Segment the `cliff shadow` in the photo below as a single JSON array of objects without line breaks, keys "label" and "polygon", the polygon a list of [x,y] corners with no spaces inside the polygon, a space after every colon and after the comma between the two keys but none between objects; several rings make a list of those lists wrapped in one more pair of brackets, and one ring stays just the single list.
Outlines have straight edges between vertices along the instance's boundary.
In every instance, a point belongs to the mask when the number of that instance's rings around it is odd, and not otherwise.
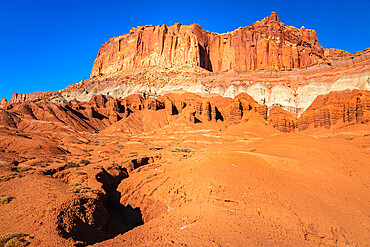
[{"label": "cliff shadow", "polygon": [[203,45],[198,44],[199,46],[200,63],[200,67],[201,67],[211,72],[213,72],[213,70],[211,62],[209,57],[209,53],[207,51],[206,47],[201,46]]}]

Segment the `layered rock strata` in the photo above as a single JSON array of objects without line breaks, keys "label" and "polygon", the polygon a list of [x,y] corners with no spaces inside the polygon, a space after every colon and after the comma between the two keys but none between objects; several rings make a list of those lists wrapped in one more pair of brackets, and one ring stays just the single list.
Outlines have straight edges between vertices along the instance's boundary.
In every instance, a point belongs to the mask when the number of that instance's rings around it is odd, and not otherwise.
[{"label": "layered rock strata", "polygon": [[234,31],[222,34],[213,33],[205,30],[197,24],[188,25],[176,24],[172,26],[161,25],[155,26],[150,25],[131,29],[129,33],[111,39],[103,44],[99,51],[91,73],[90,77],[109,74],[119,71],[136,68],[160,65],[181,64],[190,64],[198,66],[213,72],[227,71],[276,70],[288,70],[316,64],[327,59],[349,56],[347,52],[331,49],[326,51],[319,43],[315,31],[302,27],[298,29],[281,23],[276,13],[272,12],[270,16],[247,27],[241,27]]},{"label": "layered rock strata", "polygon": [[370,91],[348,90],[343,92],[332,92],[326,95],[319,95],[309,108],[302,114],[298,120],[297,126],[299,130],[304,130],[310,127],[324,127],[328,129],[332,126],[338,124],[340,125],[360,123],[365,124],[369,122],[370,100]]},{"label": "layered rock strata", "polygon": [[147,99],[136,93],[122,99],[114,99],[109,96],[99,95],[95,96],[88,102],[80,102],[75,100],[62,104],[58,104],[42,100],[37,100],[12,104],[0,111],[0,125],[7,128],[16,128],[23,131],[67,131],[87,131],[91,132],[108,130],[108,132],[124,131],[131,132],[149,131],[167,125],[172,121],[182,121],[195,124],[201,123],[214,124],[226,127],[252,120],[263,124],[272,126],[283,132],[301,131],[311,128],[323,127],[328,129],[334,126],[341,127],[356,124],[367,124],[370,119],[370,92],[362,90],[346,90],[348,91],[332,92],[327,95],[320,95],[314,102],[300,117],[277,106],[272,107],[269,111],[267,106],[258,104],[252,97],[245,93],[238,94],[234,99],[220,96],[204,97],[191,93],[176,94],[172,93],[155,98]]}]

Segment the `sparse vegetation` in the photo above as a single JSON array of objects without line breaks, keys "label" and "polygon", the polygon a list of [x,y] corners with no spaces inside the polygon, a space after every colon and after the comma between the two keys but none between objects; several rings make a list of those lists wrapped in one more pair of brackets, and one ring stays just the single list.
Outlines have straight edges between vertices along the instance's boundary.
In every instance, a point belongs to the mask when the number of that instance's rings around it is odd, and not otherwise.
[{"label": "sparse vegetation", "polygon": [[190,153],[193,151],[191,149],[187,148],[175,148],[171,151],[174,152],[183,152]]},{"label": "sparse vegetation", "polygon": [[79,162],[81,163],[79,164],[86,165],[90,164],[90,161],[85,159],[83,159]]},{"label": "sparse vegetation", "polygon": [[17,234],[11,233],[10,233],[0,236],[0,247],[21,247],[28,246],[30,243],[27,241],[23,239],[26,235],[27,236],[26,234],[16,233]]},{"label": "sparse vegetation", "polygon": [[86,174],[88,173],[79,171],[75,173],[79,174],[77,175],[88,175]]},{"label": "sparse vegetation", "polygon": [[7,195],[4,195],[0,197],[0,204],[7,204],[14,198]]},{"label": "sparse vegetation", "polygon": [[80,167],[80,165],[76,163],[72,162],[68,162],[65,167],[64,169],[68,169],[73,168]]},{"label": "sparse vegetation", "polygon": [[114,162],[111,164],[111,165],[116,168],[121,168],[121,167],[118,163]]},{"label": "sparse vegetation", "polygon": [[152,174],[148,174],[146,177],[146,179],[150,179],[151,178],[155,176]]},{"label": "sparse vegetation", "polygon": [[23,172],[31,170],[35,170],[35,168],[31,167],[22,167],[18,169],[19,172]]},{"label": "sparse vegetation", "polygon": [[136,152],[130,152],[128,156],[126,157],[130,157],[128,158],[133,157],[134,157],[138,155],[138,153]]},{"label": "sparse vegetation", "polygon": [[253,148],[249,151],[252,152],[256,151],[256,148]]},{"label": "sparse vegetation", "polygon": [[17,173],[11,173],[13,174],[8,174],[10,175],[0,177],[0,182],[4,182],[14,178],[21,177],[25,176],[24,175]]},{"label": "sparse vegetation", "polygon": [[117,147],[122,148],[124,148],[124,145],[120,144],[118,144]]},{"label": "sparse vegetation", "polygon": [[74,193],[80,193],[95,192],[99,192],[99,190],[95,190],[90,188],[90,187],[82,185],[79,183],[75,183],[70,185],[72,186],[67,190]]},{"label": "sparse vegetation", "polygon": [[353,140],[355,138],[353,137],[345,137],[345,140]]}]

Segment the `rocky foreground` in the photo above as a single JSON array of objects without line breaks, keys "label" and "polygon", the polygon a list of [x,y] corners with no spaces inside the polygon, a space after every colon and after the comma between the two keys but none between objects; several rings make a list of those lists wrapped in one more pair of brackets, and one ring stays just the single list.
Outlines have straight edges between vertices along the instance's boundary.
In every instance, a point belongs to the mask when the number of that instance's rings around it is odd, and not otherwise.
[{"label": "rocky foreground", "polygon": [[370,54],[368,49],[354,54],[320,47],[314,30],[294,28],[281,23],[275,12],[270,17],[226,34],[216,34],[203,30],[199,25],[147,26],[133,29],[127,34],[111,39],[102,46],[92,69],[91,78],[56,92],[38,92],[26,95],[14,94],[12,100],[0,100],[0,246],[262,246],[368,246],[370,231],[368,207],[369,192],[370,104]]},{"label": "rocky foreground", "polygon": [[[145,100],[141,95],[132,95],[122,99],[114,99],[104,96],[96,96],[86,103],[75,101],[63,104],[41,101],[17,103],[1,111],[0,146],[0,189],[4,203],[0,208],[0,234],[17,233],[17,240],[30,242],[32,246],[82,246],[94,244],[101,246],[161,246],[165,245],[214,246],[233,245],[326,246],[367,245],[369,233],[367,207],[369,172],[369,147],[370,129],[368,124],[370,108],[368,91],[348,91],[319,97],[297,122],[289,112],[275,106],[267,116],[267,106],[257,104],[248,94],[240,94],[233,99],[217,96],[208,98],[193,94],[168,94],[157,99]],[[297,132],[286,135],[282,131]]]}]

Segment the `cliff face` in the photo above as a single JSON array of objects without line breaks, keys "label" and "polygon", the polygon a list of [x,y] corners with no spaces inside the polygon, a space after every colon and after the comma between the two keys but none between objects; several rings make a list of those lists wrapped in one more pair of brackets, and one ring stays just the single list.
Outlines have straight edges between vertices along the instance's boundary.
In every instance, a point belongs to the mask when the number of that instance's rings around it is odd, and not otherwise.
[{"label": "cliff face", "polygon": [[41,98],[45,95],[51,94],[49,92],[41,91],[36,91],[36,92],[28,94],[23,94],[13,93],[12,96],[11,100],[8,101],[4,98],[3,97],[0,101],[0,109],[4,108],[8,105],[15,103],[18,103],[33,100],[40,98]]},{"label": "cliff face", "polygon": [[198,24],[186,25],[176,24],[172,26],[147,26],[134,28],[127,34],[110,39],[102,45],[93,66],[91,77],[112,73],[132,68],[137,68],[158,65],[185,64],[193,64],[214,72],[235,70],[240,71],[263,70],[287,70],[315,64],[326,59],[342,57],[350,54],[336,50],[325,51],[318,42],[317,36],[314,30],[310,30],[303,27],[299,29],[281,23],[276,13],[272,12],[270,16],[247,27],[242,27],[234,31],[223,34],[212,33],[204,30]]},{"label": "cliff face", "polygon": [[[252,116],[257,116],[260,121],[265,122],[267,118],[267,107],[263,105],[259,105],[253,98],[246,94],[240,94],[235,99],[220,97],[221,96],[207,98],[192,93],[176,94],[170,93],[157,98],[145,99],[140,95],[136,94],[132,94],[122,99],[113,99],[112,97],[103,95],[96,95],[88,102],[81,102],[74,100],[62,104],[58,104],[43,100],[38,100],[15,103],[0,111],[0,125],[8,127],[16,128],[23,131],[28,130],[35,130],[39,131],[52,130],[65,131],[69,130],[88,131],[101,131],[107,128],[117,132],[117,128],[129,131],[137,131],[150,130],[167,125],[170,121],[183,120],[184,122],[199,123],[223,123],[227,125],[248,121]],[[60,126],[69,126],[65,130]],[[118,127],[113,125],[117,123]]]},{"label": "cliff face", "polygon": [[347,124],[366,123],[369,121],[370,101],[370,92],[362,90],[346,90],[348,91],[336,92],[332,92],[326,95],[319,95],[308,109],[302,114],[298,120],[298,130],[304,130],[311,126],[315,127],[324,127],[328,129],[335,124]]}]

